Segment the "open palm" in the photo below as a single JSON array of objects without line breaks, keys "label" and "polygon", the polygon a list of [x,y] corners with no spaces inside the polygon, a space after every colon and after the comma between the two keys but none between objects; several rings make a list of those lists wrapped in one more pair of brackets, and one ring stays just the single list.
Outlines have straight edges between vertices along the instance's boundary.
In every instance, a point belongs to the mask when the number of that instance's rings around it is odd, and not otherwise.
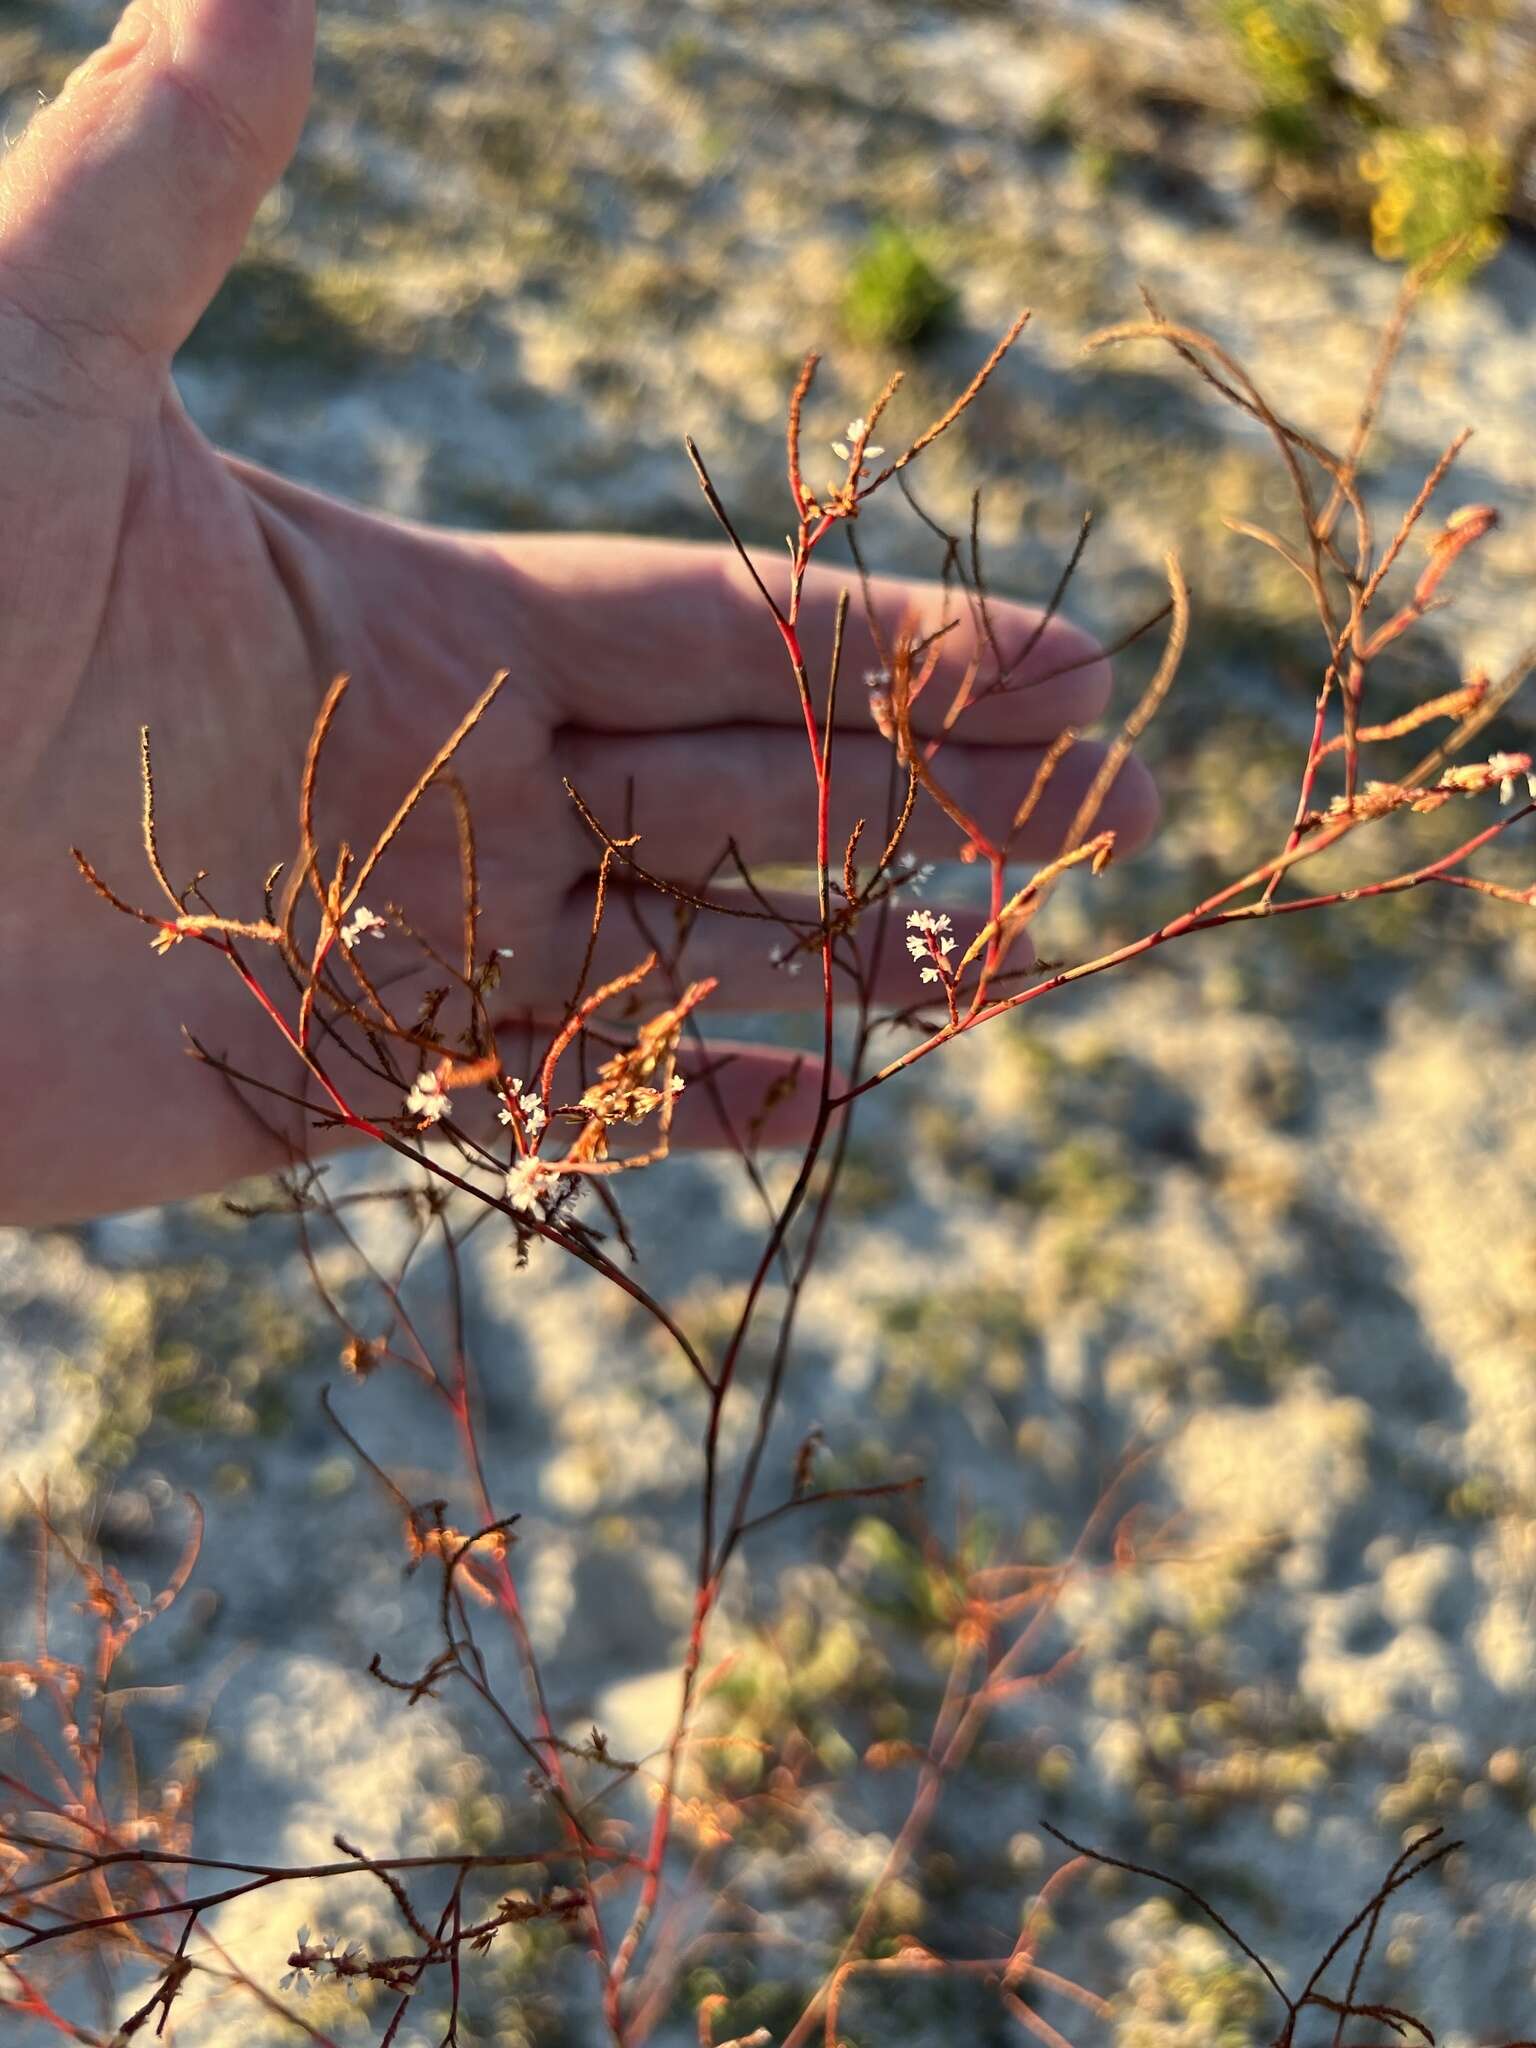
[{"label": "open palm", "polygon": [[[9,1031],[5,1117],[0,1118],[0,1216],[36,1222],[178,1197],[278,1163],[282,1155],[211,1074],[184,1058],[181,1021],[240,1067],[290,1079],[256,1008],[203,958],[155,958],[142,931],[89,897],[68,856],[74,844],[125,894],[141,893],[136,732],[154,734],[161,848],[178,887],[200,868],[225,914],[256,915],[262,876],[294,851],[294,796],[311,721],[333,676],[353,677],[319,794],[326,839],[367,845],[415,775],[498,668],[511,678],[461,765],[481,837],[485,932],[514,951],[502,992],[513,1013],[558,1017],[583,952],[597,846],[563,791],[567,777],[605,821],[642,833],[645,865],[675,878],[701,878],[733,837],[751,863],[804,862],[814,820],[798,707],[772,623],[731,551],[609,537],[481,536],[436,531],[370,515],[216,451],[186,415],[171,380],[171,363],[236,257],[258,203],[288,162],[308,105],[314,0],[135,0],[112,43],[86,63],[0,166],[0,981]],[[1103,707],[1109,676],[1082,635],[1054,622],[1029,659],[1056,679],[982,707],[945,754],[947,779],[982,818],[1002,819],[1028,786],[1042,745]],[[690,947],[689,971],[722,978],[716,1007],[781,1008],[811,991],[773,968],[764,926],[709,918]],[[402,838],[384,892],[430,922],[453,913],[454,821],[429,802]],[[890,752],[849,690],[835,825],[883,814]],[[1033,823],[1029,853],[1052,847],[1095,765],[1081,747]],[[1109,799],[1122,847],[1146,837],[1156,809],[1149,782],[1131,763]],[[837,580],[823,575],[806,586],[807,650],[829,646]],[[938,624],[937,589],[885,581],[875,591],[887,627],[916,603]],[[937,812],[913,826],[915,851],[953,851],[955,831]],[[627,964],[641,950],[633,922],[612,918],[605,965]],[[735,1086],[761,1097],[774,1055],[737,1062]],[[998,606],[1000,636],[1021,644],[1038,614]],[[794,1098],[778,1114],[793,1136]]]}]

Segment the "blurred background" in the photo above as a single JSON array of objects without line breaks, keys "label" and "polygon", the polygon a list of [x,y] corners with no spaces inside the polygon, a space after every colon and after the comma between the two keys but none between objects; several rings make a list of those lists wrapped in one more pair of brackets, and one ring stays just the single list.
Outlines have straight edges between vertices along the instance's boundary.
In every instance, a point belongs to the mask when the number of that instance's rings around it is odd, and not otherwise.
[{"label": "blurred background", "polygon": [[[701,1905],[658,2041],[693,2042],[700,2001],[725,1996],[718,2035],[788,2027],[852,1919],[913,1793],[899,1745],[924,1739],[954,1644],[957,1569],[1062,1558],[1135,1430],[1161,1447],[1137,1486],[1155,1516],[1179,1511],[1183,1561],[1081,1582],[1054,1640],[1082,1651],[1070,1675],[1001,1711],[887,1907],[877,1953],[913,1935],[949,1956],[1005,1953],[1060,1850],[1040,1820],[1204,1889],[1296,1988],[1408,1837],[1443,1823],[1466,1845],[1386,1911],[1369,1994],[1420,2012],[1451,2048],[1533,2031],[1536,1996],[1536,923],[1451,890],[1201,939],[993,1029],[871,1103],[855,1134],[847,1196],[807,1306],[778,1463],[819,1424],[829,1484],[925,1471],[924,1509],[804,1517],[752,1555],[719,1638],[737,1657],[707,1710],[722,1760],[697,1766]],[[315,104],[298,158],[179,368],[188,407],[221,446],[377,508],[463,527],[712,534],[680,441],[691,432],[745,535],[781,547],[783,404],[805,350],[825,352],[806,440],[825,444],[902,367],[901,423],[917,428],[960,387],[1022,303],[1036,315],[1008,368],[914,477],[923,508],[958,531],[981,483],[983,559],[998,592],[1045,597],[1089,508],[1098,523],[1066,608],[1112,641],[1161,601],[1163,549],[1179,547],[1194,591],[1190,658],[1146,750],[1164,783],[1169,821],[1154,853],[1054,906],[1042,951],[1080,958],[1180,911],[1284,834],[1311,717],[1322,642],[1299,581],[1223,519],[1292,526],[1288,483],[1263,433],[1150,344],[1083,358],[1088,332],[1141,311],[1138,288],[1233,350],[1284,414],[1336,447],[1345,441],[1406,264],[1456,240],[1460,253],[1413,321],[1366,471],[1386,531],[1458,428],[1477,429],[1441,502],[1498,504],[1505,521],[1381,682],[1380,716],[1511,659],[1536,630],[1536,25],[1527,0],[1189,0],[1187,5],[850,0],[850,5],[324,0]],[[431,1656],[431,1588],[403,1577],[397,1516],[319,1414],[337,1346],[283,1221],[241,1221],[216,1202],[0,1238],[0,1438],[7,1472],[85,1524],[129,1579],[156,1579],[179,1539],[183,1487],[207,1504],[209,1540],[192,1589],[137,1654],[145,1755],[200,1791],[198,1848],[293,1861],[327,1854],[336,1827],[377,1853],[525,1841],[539,1816],[491,1731],[446,1703],[405,1708],[364,1674]],[[691,1596],[695,1391],[602,1285],[538,1252],[525,1272],[482,1231],[468,1273],[497,1497],[523,1514],[518,1556],[559,1716],[633,1755],[665,1728]],[[1057,1904],[1041,1959],[1114,2001],[1108,2019],[1042,1997],[1041,2012],[1083,2048],[1251,2048],[1281,2022],[1260,1981],[1179,1898],[1105,1870]],[[736,1169],[693,1160],[637,1177],[628,1206],[652,1285],[708,1340],[727,1326],[760,1217]],[[461,2041],[568,2048],[598,2039],[585,1958],[534,1930],[502,1939],[474,1974]],[[850,2042],[1004,2044],[1026,2036],[981,1984],[956,1977],[861,1987],[842,2021]],[[11,138],[113,19],[98,0],[2,0],[0,110]],[[407,1387],[382,1375],[337,1403],[415,1499],[450,1490],[453,1463]],[[231,1910],[220,1936],[271,1987],[300,1920],[377,1942],[385,1917],[358,1889]],[[198,1990],[177,2011],[185,2048],[296,2039],[277,2019]],[[859,522],[872,566],[936,572],[934,537],[892,498]],[[9,1644],[24,1641],[31,1530],[8,1490],[0,1571]],[[1122,710],[1155,659],[1146,643],[1122,657]],[[350,2041],[370,2022],[315,2001],[310,2016]],[[792,1812],[753,1800],[783,1767],[799,1788]],[[1517,703],[1495,737],[1529,749],[1534,721]],[[1483,871],[1533,879],[1518,844]],[[429,1998],[400,2041],[436,2041]]]}]

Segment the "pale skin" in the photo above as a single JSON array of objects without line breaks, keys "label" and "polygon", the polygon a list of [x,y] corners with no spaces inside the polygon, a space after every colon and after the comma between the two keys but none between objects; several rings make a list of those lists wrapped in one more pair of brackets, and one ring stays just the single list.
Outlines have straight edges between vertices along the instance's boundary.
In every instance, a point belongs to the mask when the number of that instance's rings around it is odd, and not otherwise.
[{"label": "pale skin", "polygon": [[[286,1162],[216,1074],[187,1056],[182,1025],[242,1069],[294,1086],[293,1060],[224,963],[194,942],[163,957],[83,884],[68,851],[78,844],[121,895],[153,900],[140,840],[137,731],[153,732],[162,853],[178,888],[200,868],[225,915],[259,915],[262,876],[295,851],[296,794],[309,728],[335,674],[353,678],[319,793],[323,840],[366,845],[495,670],[511,678],[459,763],[480,831],[485,939],[514,949],[501,995],[511,1011],[557,1022],[583,950],[598,850],[561,786],[567,776],[616,832],[630,814],[653,872],[698,881],[734,833],[749,862],[804,861],[815,823],[800,712],[777,631],[731,550],[607,536],[488,536],[409,526],[300,487],[214,449],[188,417],[171,382],[173,360],[238,254],[260,200],[288,163],[309,106],[314,0],[135,0],[110,44],[89,59],[0,162],[0,983],[6,1025],[4,1114],[0,1118],[0,1222],[44,1224],[195,1194]],[[1006,821],[1054,734],[1100,715],[1110,677],[1083,634],[1054,621],[1022,674],[1068,671],[982,706],[945,751],[946,777],[993,829]],[[716,1013],[819,1003],[817,970],[792,980],[770,964],[770,927],[709,918],[689,949],[688,972],[720,977]],[[856,642],[840,725],[834,844],[858,815],[884,816],[890,750],[872,729],[858,679],[870,659],[868,635]],[[430,921],[447,914],[456,864],[450,811],[429,801],[399,842],[379,891]],[[1081,745],[1037,814],[1021,854],[1053,852],[1096,762]],[[1157,799],[1134,761],[1112,789],[1102,820],[1128,852],[1152,831]],[[757,1104],[787,1055],[753,1050],[721,1075],[732,1112]],[[804,602],[807,657],[825,662],[840,576],[814,571]],[[944,617],[938,586],[882,580],[875,601],[888,630],[916,605],[932,627]],[[766,1135],[790,1143],[810,1126],[815,1074],[805,1067]],[[956,828],[925,807],[906,843],[920,856],[954,855]],[[619,971],[642,951],[632,919],[613,916],[598,971]],[[706,1089],[681,1098],[678,1142],[717,1141]],[[1001,601],[993,614],[1005,652],[1024,643],[1039,614]],[[893,996],[911,1001],[904,953],[892,947]],[[969,626],[945,641],[962,667]]]}]

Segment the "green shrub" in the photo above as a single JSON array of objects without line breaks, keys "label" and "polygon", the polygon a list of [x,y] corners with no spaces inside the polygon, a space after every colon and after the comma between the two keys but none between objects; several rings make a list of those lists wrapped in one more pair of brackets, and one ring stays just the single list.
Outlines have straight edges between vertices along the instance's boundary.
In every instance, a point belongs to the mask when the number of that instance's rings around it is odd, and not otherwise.
[{"label": "green shrub", "polygon": [[1240,58],[1253,79],[1266,109],[1296,109],[1325,93],[1331,80],[1332,43],[1326,11],[1313,0],[1221,0],[1220,15],[1237,45]]},{"label": "green shrub", "polygon": [[1500,217],[1508,196],[1510,177],[1507,155],[1497,144],[1479,142],[1453,126],[1420,129],[1387,129],[1378,134],[1360,160],[1360,172],[1377,190],[1371,213],[1373,245],[1380,258],[1413,264],[1429,259],[1460,243],[1441,274],[1444,281],[1462,281],[1495,253],[1504,237]]},{"label": "green shrub", "polygon": [[874,229],[853,262],[848,278],[841,309],[843,324],[850,338],[863,345],[893,347],[920,344],[939,328],[954,304],[954,293],[935,273],[914,240],[899,225],[885,224]]}]

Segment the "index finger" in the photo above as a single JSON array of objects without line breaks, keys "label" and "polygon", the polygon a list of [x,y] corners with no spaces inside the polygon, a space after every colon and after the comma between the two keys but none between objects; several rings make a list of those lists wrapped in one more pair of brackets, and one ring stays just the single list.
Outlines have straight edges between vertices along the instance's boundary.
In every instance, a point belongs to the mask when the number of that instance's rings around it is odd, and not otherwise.
[{"label": "index finger", "polygon": [[[740,724],[799,725],[802,714],[783,640],[749,572],[730,547],[621,537],[535,535],[502,537],[490,543],[522,585],[529,640],[552,724],[611,734],[705,729]],[[1058,616],[1045,621],[1039,607],[989,598],[991,630],[1010,674],[1007,692],[983,698],[967,711],[960,729],[970,743],[1040,744],[1100,716],[1110,698],[1110,666],[1092,637]],[[997,666],[962,591],[946,592],[934,581],[879,576],[870,582],[871,610],[884,645],[916,617],[922,633],[956,621],[941,642],[940,669],[914,709],[918,731],[935,732],[980,641],[983,685]],[[839,592],[849,587],[851,602],[838,700],[838,728],[870,728],[865,674],[879,662],[856,576],[813,563],[803,589],[798,629],[815,696],[824,696]],[[789,601],[789,562],[754,558],[758,573],[782,610]]]}]

